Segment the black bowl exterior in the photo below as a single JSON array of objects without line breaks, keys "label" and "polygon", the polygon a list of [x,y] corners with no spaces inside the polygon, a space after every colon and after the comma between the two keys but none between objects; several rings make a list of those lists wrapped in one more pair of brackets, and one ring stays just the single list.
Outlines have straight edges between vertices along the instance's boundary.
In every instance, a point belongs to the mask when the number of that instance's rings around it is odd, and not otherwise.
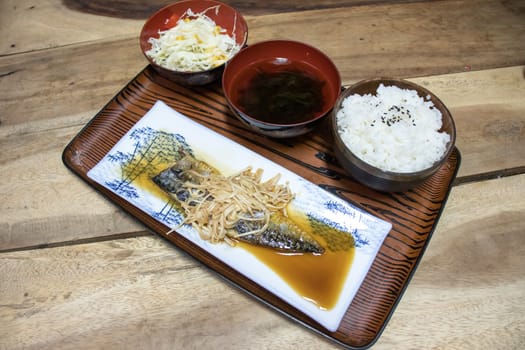
[{"label": "black bowl exterior", "polygon": [[150,64],[160,76],[181,85],[190,86],[200,86],[209,84],[216,81],[220,79],[223,73],[224,69],[224,65],[215,68],[207,71],[199,72],[179,72],[171,70],[166,69],[160,66],[155,64]]},{"label": "black bowl exterior", "polygon": [[[409,190],[421,184],[435,173],[450,156],[454,148],[456,136],[455,124],[450,112],[441,100],[428,90],[411,82],[405,80],[390,78],[375,78],[377,79],[363,80],[353,85],[344,91],[340,96],[333,109],[331,118],[333,141],[334,139],[334,151],[336,158],[342,167],[357,181],[373,189],[384,192],[400,192]],[[382,83],[386,86],[390,86],[394,85],[404,89],[408,89],[417,90],[420,97],[430,96],[431,100],[435,107],[441,111],[443,120],[442,130],[446,130],[450,136],[450,141],[444,154],[441,159],[428,168],[416,172],[408,173],[404,173],[385,171],[371,165],[362,160],[349,150],[340,136],[337,125],[337,114],[341,107],[342,101],[351,94],[363,94],[370,93],[374,94],[378,86]]]},{"label": "black bowl exterior", "polygon": [[345,145],[335,132],[334,135],[334,154],[340,165],[356,180],[362,184],[379,191],[386,192],[402,192],[410,189],[425,181],[428,177],[432,175],[431,173],[426,174],[415,177],[408,177],[400,174],[384,172],[364,162],[349,152]]}]

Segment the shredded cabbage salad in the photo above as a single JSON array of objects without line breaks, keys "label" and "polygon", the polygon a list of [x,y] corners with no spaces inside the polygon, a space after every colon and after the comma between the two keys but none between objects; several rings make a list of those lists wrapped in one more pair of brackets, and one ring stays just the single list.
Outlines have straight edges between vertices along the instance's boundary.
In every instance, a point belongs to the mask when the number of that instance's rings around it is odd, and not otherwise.
[{"label": "shredded cabbage salad", "polygon": [[[166,68],[177,71],[192,72],[205,71],[221,65],[238,52],[241,48],[232,37],[226,34],[226,30],[218,25],[209,17],[204,13],[212,8],[210,8],[199,13],[195,13],[190,9],[179,19],[174,27],[164,31],[159,31],[159,38],[150,38],[151,48],[146,53],[154,62]],[[215,7],[216,13],[219,7]]]}]

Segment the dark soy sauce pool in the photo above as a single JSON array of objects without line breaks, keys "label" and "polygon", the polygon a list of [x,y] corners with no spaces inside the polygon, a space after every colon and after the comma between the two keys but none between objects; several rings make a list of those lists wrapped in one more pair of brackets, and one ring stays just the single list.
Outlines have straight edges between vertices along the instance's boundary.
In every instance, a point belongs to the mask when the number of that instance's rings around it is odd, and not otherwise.
[{"label": "dark soy sauce pool", "polygon": [[[303,298],[310,301],[321,309],[329,310],[335,307],[339,299],[355,256],[355,243],[352,236],[346,233],[319,223],[312,225],[303,213],[292,210],[287,210],[288,217],[303,230],[311,235],[325,248],[325,252],[321,255],[302,253],[287,253],[238,241],[237,246],[241,247],[251,253],[283,279],[291,288]],[[170,202],[170,196],[156,185],[151,179],[152,174],[156,174],[171,165],[163,162],[150,162],[145,159],[143,163],[131,164],[123,169],[124,174],[129,177],[134,176],[136,184],[166,202]],[[136,174],[137,169],[148,169]]]}]

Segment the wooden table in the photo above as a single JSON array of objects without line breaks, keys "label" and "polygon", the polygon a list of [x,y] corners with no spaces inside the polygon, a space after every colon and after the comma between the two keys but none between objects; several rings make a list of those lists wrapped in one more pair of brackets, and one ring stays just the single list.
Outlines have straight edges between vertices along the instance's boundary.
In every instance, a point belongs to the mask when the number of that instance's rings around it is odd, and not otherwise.
[{"label": "wooden table", "polygon": [[[0,349],[70,349],[88,348],[163,349],[209,348],[246,349],[331,349],[339,346],[275,312],[229,285],[201,264],[149,231],[70,172],[60,158],[64,147],[105,104],[147,64],[138,46],[138,34],[145,19],[166,1],[122,1],[107,5],[105,1],[69,0],[18,1],[5,0],[0,3],[0,215]],[[397,76],[416,82],[436,93],[450,109],[456,121],[462,163],[443,213],[420,265],[374,349],[525,349],[525,3],[519,0],[411,1],[225,1],[242,11],[249,25],[249,43],[278,38],[300,40],[320,48],[336,62],[345,85],[373,76]]]}]

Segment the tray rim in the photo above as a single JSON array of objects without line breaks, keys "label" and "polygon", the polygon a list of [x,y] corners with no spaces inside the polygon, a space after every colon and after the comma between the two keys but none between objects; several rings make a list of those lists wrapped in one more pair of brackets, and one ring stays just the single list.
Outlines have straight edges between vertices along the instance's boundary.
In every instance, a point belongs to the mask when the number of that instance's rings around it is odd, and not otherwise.
[{"label": "tray rim", "polygon": [[[159,233],[155,229],[115,201],[112,196],[119,197],[87,176],[87,171],[83,174],[73,167],[73,163],[67,153],[82,135],[85,131],[89,129],[108,107],[112,103],[139,77],[149,69],[151,65],[146,65],[116,93],[95,114],[75,135],[65,146],[61,155],[61,159],[65,167],[110,202],[118,207],[144,226],[149,231],[177,248],[181,252],[190,257],[224,281],[257,301],[263,305],[296,322],[311,331],[328,339],[334,343],[350,350],[365,350],[373,346],[379,339],[394,313],[420,264],[445,208],[460,167],[462,159],[461,153],[458,147],[454,146],[451,156],[456,155],[456,165],[451,175],[446,192],[436,216],[418,255],[414,260],[414,264],[393,303],[391,309],[387,312],[383,322],[374,336],[369,342],[361,346],[354,346],[346,343],[330,334],[335,332],[323,331],[289,313],[252,292],[216,270],[194,255],[181,247],[166,236]],[[130,206],[143,213],[147,214],[130,202],[126,201]],[[178,235],[180,239],[191,242],[182,235]],[[348,86],[342,85],[340,89],[344,90]],[[359,207],[363,207],[358,203],[353,203]],[[196,246],[197,250],[203,249]],[[368,213],[371,209],[365,209]],[[297,310],[294,306],[290,306]]]}]

